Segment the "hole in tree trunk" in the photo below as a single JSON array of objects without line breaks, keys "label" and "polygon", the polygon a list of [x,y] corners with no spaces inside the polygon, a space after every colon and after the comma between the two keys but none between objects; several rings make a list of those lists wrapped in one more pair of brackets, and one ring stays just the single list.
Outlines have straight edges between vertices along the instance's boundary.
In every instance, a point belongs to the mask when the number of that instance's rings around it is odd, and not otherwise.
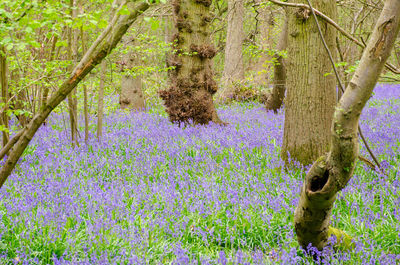
[{"label": "hole in tree trunk", "polygon": [[322,190],[322,189],[327,182],[329,177],[329,172],[330,171],[326,170],[323,175],[324,176],[314,176],[311,181],[310,188],[310,189],[312,192],[316,192]]}]

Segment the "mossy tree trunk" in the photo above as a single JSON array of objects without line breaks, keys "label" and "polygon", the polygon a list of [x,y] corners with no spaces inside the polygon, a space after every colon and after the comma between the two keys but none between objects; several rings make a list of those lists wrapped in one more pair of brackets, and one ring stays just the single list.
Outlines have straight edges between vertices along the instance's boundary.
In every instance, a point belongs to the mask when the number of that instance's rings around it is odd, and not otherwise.
[{"label": "mossy tree trunk", "polygon": [[302,187],[300,200],[295,212],[295,228],[299,244],[305,249],[310,243],[315,247],[321,249],[327,244],[331,212],[337,193],[345,187],[352,176],[358,155],[358,139],[357,135],[359,118],[364,107],[371,95],[386,61],[390,54],[399,31],[400,19],[400,0],[387,0],[370,38],[355,72],[336,108],[332,122],[330,137],[330,149],[328,154],[319,158],[313,165],[307,174]]},{"label": "mossy tree trunk", "polygon": [[240,82],[244,80],[244,75],[243,54],[242,49],[244,37],[244,32],[243,25],[245,13],[243,0],[228,0],[227,30],[225,50],[225,55],[223,77],[223,86],[217,94],[217,99],[222,102],[234,96],[235,90],[235,83]]},{"label": "mossy tree trunk", "polygon": [[1,101],[4,105],[0,107],[1,117],[1,125],[3,126],[2,135],[2,141],[3,147],[6,145],[9,140],[9,135],[8,131],[9,127],[9,121],[7,113],[8,106],[7,108],[9,96],[8,93],[8,74],[7,57],[6,50],[3,45],[0,48],[0,74],[1,96]]},{"label": "mossy tree trunk", "polygon": [[208,28],[212,18],[209,10],[212,0],[173,0],[173,7],[176,26],[178,33],[174,35],[174,54],[168,58],[167,64],[176,68],[169,73],[171,86],[160,92],[160,96],[164,101],[168,115],[171,121],[177,123],[187,123],[192,121],[196,124],[206,124],[211,121],[217,123],[221,123],[216,111],[213,101],[212,95],[216,93],[217,89],[217,85],[213,78],[212,62],[211,60],[215,55],[216,51],[212,43]]},{"label": "mossy tree trunk", "polygon": [[[336,102],[336,82],[333,74],[329,74],[332,70],[328,56],[318,33],[317,26],[311,15],[310,10],[301,8],[290,8],[288,12],[289,25],[287,71],[287,89],[285,101],[285,119],[282,152],[282,158],[288,163],[288,152],[291,159],[299,162],[304,165],[310,164],[321,155],[328,151],[329,146],[330,126]],[[312,0],[313,6],[333,19],[336,19],[336,0]],[[324,21],[320,20],[324,36],[329,48],[334,52],[336,31]],[[306,0],[295,0],[296,3],[306,3]]]},{"label": "mossy tree trunk", "polygon": [[277,52],[274,56],[274,71],[273,88],[271,92],[268,97],[265,105],[267,110],[272,110],[276,113],[281,107],[284,99],[286,88],[286,71],[285,60],[282,55],[281,52],[287,49],[288,31],[288,20],[286,16],[283,28],[280,34],[279,41],[277,47]]}]

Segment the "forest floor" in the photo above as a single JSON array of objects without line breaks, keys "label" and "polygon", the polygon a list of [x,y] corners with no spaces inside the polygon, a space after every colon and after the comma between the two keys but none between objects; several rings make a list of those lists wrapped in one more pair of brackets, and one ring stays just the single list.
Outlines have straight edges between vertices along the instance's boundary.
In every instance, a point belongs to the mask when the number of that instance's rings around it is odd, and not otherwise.
[{"label": "forest floor", "polygon": [[[43,264],[270,264],[310,264],[314,263],[298,247],[293,225],[293,213],[298,202],[299,192],[306,169],[284,171],[280,156],[284,116],[282,111],[277,115],[265,112],[262,105],[247,102],[219,108],[218,113],[229,125],[224,127],[216,125],[179,127],[170,123],[166,116],[153,113],[132,113],[116,112],[106,116],[103,141],[99,143],[95,138],[95,117],[91,121],[91,139],[88,145],[81,143],[79,147],[72,148],[60,114],[53,114],[46,125],[41,128],[16,168],[0,192],[0,263]],[[386,170],[387,175],[379,174],[360,162],[351,181],[338,197],[333,210],[332,225],[345,231],[354,238],[355,249],[334,251],[328,246],[319,261],[324,264],[397,264],[400,259],[400,86],[380,84],[362,116],[361,126],[372,148]],[[361,154],[369,156],[362,147]]]}]

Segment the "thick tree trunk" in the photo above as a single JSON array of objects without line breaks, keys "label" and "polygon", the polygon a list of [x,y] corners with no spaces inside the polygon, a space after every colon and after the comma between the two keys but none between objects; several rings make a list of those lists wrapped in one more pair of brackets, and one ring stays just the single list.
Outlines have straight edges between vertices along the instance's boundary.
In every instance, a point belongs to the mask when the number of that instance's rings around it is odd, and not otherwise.
[{"label": "thick tree trunk", "polygon": [[174,53],[169,60],[168,65],[176,67],[170,74],[170,81],[171,85],[168,89],[160,91],[160,95],[164,102],[169,117],[172,122],[181,123],[187,123],[191,121],[197,124],[206,124],[211,121],[218,123],[222,123],[218,116],[214,105],[212,96],[217,90],[217,85],[213,78],[212,63],[211,59],[215,56],[216,51],[212,43],[208,30],[208,26],[212,19],[209,8],[211,4],[211,0],[198,1],[192,0],[173,0],[173,6],[176,24],[178,31],[174,38],[176,42],[174,49]]},{"label": "thick tree trunk", "polygon": [[268,51],[272,50],[274,46],[274,33],[273,33],[276,22],[280,16],[275,14],[277,13],[271,9],[274,7],[271,5],[263,6],[264,0],[257,0],[256,3],[260,5],[257,8],[258,14],[256,18],[259,24],[258,27],[257,43],[260,45],[259,49],[263,51],[258,59],[244,71],[250,70],[249,71],[253,72],[253,79],[256,84],[261,87],[268,87],[270,82],[269,78],[269,74],[271,67],[270,61],[272,57]]},{"label": "thick tree trunk", "polygon": [[1,109],[1,123],[4,127],[2,133],[2,141],[3,147],[6,146],[6,145],[9,140],[9,135],[8,131],[9,125],[7,112],[8,106],[7,108],[8,102],[8,79],[7,74],[8,76],[7,62],[6,51],[3,45],[0,48],[0,72],[1,94],[1,101],[4,105]]},{"label": "thick tree trunk", "polygon": [[[285,118],[282,157],[287,164],[290,158],[299,162],[304,165],[310,164],[321,155],[328,151],[329,146],[330,126],[336,102],[336,83],[334,75],[326,75],[332,71],[330,62],[317,30],[317,26],[311,15],[309,9],[299,8],[292,8],[288,10],[289,27],[287,69],[287,89],[285,103]],[[318,1],[312,0],[314,7],[323,12],[331,18],[336,19],[336,0],[324,0]],[[331,51],[335,49],[335,31],[332,27],[328,27],[326,21],[320,20],[323,29],[324,37]],[[296,0],[295,3],[305,3],[305,0]]]},{"label": "thick tree trunk", "polygon": [[[140,2],[135,5],[131,2],[127,4],[130,14],[122,17],[117,21],[118,15],[116,15],[112,22],[97,39],[73,71],[71,75],[66,79],[58,90],[49,98],[46,106],[41,109],[39,113],[35,115],[23,132],[19,139],[11,150],[6,162],[5,162],[0,171],[0,189],[8,177],[11,173],[23,152],[39,128],[54,108],[58,106],[88,73],[106,57],[115,47],[120,41],[122,37],[138,16],[148,9],[149,5],[147,2]],[[110,38],[104,42],[104,40],[111,31],[113,25],[114,25],[114,29]]]},{"label": "thick tree trunk", "polygon": [[[286,88],[286,69],[284,57],[279,54],[274,55],[275,60],[274,71],[274,77],[273,88],[267,99],[266,104],[266,110],[272,110],[276,113],[281,108],[285,94]],[[282,31],[281,31],[277,48],[277,51],[280,52],[287,49],[288,31],[288,20],[286,17],[284,24]]]},{"label": "thick tree trunk", "polygon": [[223,76],[223,87],[217,92],[217,99],[222,102],[234,96],[235,90],[235,83],[243,81],[244,77],[244,71],[242,47],[244,38],[243,22],[245,14],[244,9],[244,0],[228,0],[227,32],[225,50],[225,56]]},{"label": "thick tree trunk", "polygon": [[107,65],[105,61],[104,60],[101,64],[100,82],[98,96],[98,101],[97,120],[97,138],[100,142],[101,141],[103,133],[102,132],[103,125],[104,105],[104,87],[106,75],[106,71]]},{"label": "thick tree trunk", "polygon": [[295,212],[295,228],[299,244],[305,249],[310,243],[315,247],[321,249],[326,245],[329,234],[329,227],[331,212],[337,193],[346,186],[353,173],[358,155],[358,139],[357,135],[359,118],[366,103],[370,97],[386,61],[389,56],[399,31],[400,19],[400,0],[387,0],[362,56],[360,63],[345,92],[337,105],[332,123],[330,139],[331,143],[329,153],[325,156],[320,157],[313,165],[307,174],[301,191],[300,200]]},{"label": "thick tree trunk", "polygon": [[[140,111],[145,109],[145,103],[143,95],[142,86],[142,81],[140,76],[135,76],[128,72],[122,76],[121,85],[121,92],[119,102],[122,109],[129,109],[133,110]],[[127,57],[128,58],[124,61],[125,69],[129,70],[138,64],[139,61],[134,53],[130,52]]]}]

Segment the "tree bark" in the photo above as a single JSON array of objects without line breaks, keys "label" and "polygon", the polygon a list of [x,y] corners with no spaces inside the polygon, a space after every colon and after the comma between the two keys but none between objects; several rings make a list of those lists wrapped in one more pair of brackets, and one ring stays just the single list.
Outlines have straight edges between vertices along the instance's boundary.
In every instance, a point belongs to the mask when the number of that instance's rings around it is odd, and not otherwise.
[{"label": "tree bark", "polygon": [[[135,76],[128,72],[122,76],[121,85],[121,92],[119,102],[122,109],[128,109],[133,110],[140,111],[145,109],[145,103],[143,95],[142,86],[142,81],[140,76],[138,75]],[[131,70],[135,66],[137,66],[139,61],[137,57],[134,52],[130,52],[127,57],[127,59],[124,63],[126,69]]]},{"label": "tree bark", "polygon": [[244,71],[242,47],[244,38],[243,20],[245,15],[244,8],[244,0],[228,0],[227,32],[225,50],[225,56],[223,76],[223,87],[218,91],[217,96],[218,101],[223,102],[228,99],[233,97],[235,92],[235,83],[243,81],[244,77]]},{"label": "tree bark", "polygon": [[288,31],[288,20],[286,17],[283,28],[280,34],[279,41],[277,47],[277,52],[274,56],[275,61],[274,64],[274,75],[273,88],[267,99],[266,104],[266,110],[272,110],[276,113],[281,107],[284,99],[286,88],[286,70],[285,61],[283,57],[278,53],[287,49]]},{"label": "tree bark", "polygon": [[272,57],[268,51],[272,50],[274,46],[274,29],[276,22],[280,16],[273,9],[272,11],[273,6],[271,5],[263,6],[264,0],[258,0],[255,2],[259,5],[256,10],[258,14],[256,18],[259,24],[258,29],[259,32],[256,33],[258,37],[256,42],[260,45],[259,49],[263,51],[258,59],[255,60],[254,65],[250,65],[245,71],[249,70],[249,71],[253,72],[253,79],[255,84],[260,87],[268,87],[270,82],[269,73],[271,69],[271,65],[269,62],[271,61]]},{"label": "tree bark", "polygon": [[7,112],[8,106],[8,79],[7,74],[8,76],[7,61],[6,51],[3,45],[0,48],[0,68],[1,98],[1,102],[5,105],[0,109],[2,109],[1,116],[1,123],[4,127],[3,131],[2,132],[2,141],[3,147],[6,146],[6,145],[9,140],[9,134],[7,130],[9,129],[9,125]]},{"label": "tree bark", "polygon": [[304,248],[311,244],[321,250],[326,245],[329,234],[329,227],[331,212],[337,193],[346,186],[353,173],[358,155],[358,139],[357,135],[359,118],[366,103],[371,96],[380,74],[390,53],[399,32],[400,24],[400,0],[387,0],[361,58],[360,63],[336,108],[332,122],[330,138],[331,143],[329,153],[325,156],[320,157],[313,165],[307,174],[302,187],[299,203],[295,212],[295,228],[299,244]]},{"label": "tree bark", "polygon": [[[329,146],[330,126],[336,102],[336,83],[334,75],[328,74],[332,71],[330,62],[320,38],[315,21],[311,17],[310,9],[298,8],[292,8],[288,10],[289,27],[287,69],[287,89],[285,103],[285,118],[282,157],[287,165],[291,159],[297,161],[304,165],[308,165],[328,150]],[[336,19],[336,0],[313,1],[314,7],[326,14],[331,18]],[[324,33],[324,37],[331,51],[335,49],[335,30],[327,25],[326,21],[320,20]],[[304,3],[304,0],[296,0],[297,3]]]},{"label": "tree bark", "polygon": [[[78,141],[77,137],[78,133],[78,127],[77,102],[77,98],[76,89],[72,89],[74,90],[68,95],[68,105],[70,120],[71,140],[73,146],[78,145]],[[77,62],[77,53],[78,41],[77,39],[78,31],[72,28],[69,28],[68,43],[68,49],[69,53],[68,55],[69,59],[73,62]],[[74,0],[70,0],[71,17],[73,20],[76,16],[75,2]]]},{"label": "tree bark", "polygon": [[208,30],[208,26],[212,19],[209,8],[211,4],[211,0],[198,1],[192,0],[173,0],[173,6],[175,19],[178,32],[175,36],[174,54],[169,58],[168,65],[176,68],[170,72],[170,87],[164,90],[160,91],[160,96],[164,101],[170,120],[177,123],[186,123],[193,122],[196,124],[206,124],[211,121],[218,123],[222,123],[218,116],[214,105],[212,96],[217,90],[217,85],[213,78],[212,63],[211,59],[215,56],[216,51],[212,43]]},{"label": "tree bark", "polygon": [[85,76],[111,52],[120,41],[122,37],[138,16],[148,9],[149,5],[147,2],[140,2],[136,5],[128,4],[129,15],[122,16],[115,25],[111,38],[103,42],[98,41],[108,35],[103,33],[106,32],[110,32],[112,26],[107,27],[104,31],[95,42],[80,62],[72,72],[72,74],[65,80],[61,86],[48,100],[46,106],[41,109],[39,113],[35,115],[28,125],[25,128],[23,133],[12,149],[5,163],[0,171],[0,189],[8,177],[11,173],[23,152],[39,128],[51,112],[55,108],[61,103]]},{"label": "tree bark", "polygon": [[99,88],[98,97],[97,126],[97,137],[98,141],[101,141],[103,134],[102,130],[103,126],[104,105],[104,86],[105,82],[107,65],[105,61],[104,60],[101,64],[100,83]]}]

